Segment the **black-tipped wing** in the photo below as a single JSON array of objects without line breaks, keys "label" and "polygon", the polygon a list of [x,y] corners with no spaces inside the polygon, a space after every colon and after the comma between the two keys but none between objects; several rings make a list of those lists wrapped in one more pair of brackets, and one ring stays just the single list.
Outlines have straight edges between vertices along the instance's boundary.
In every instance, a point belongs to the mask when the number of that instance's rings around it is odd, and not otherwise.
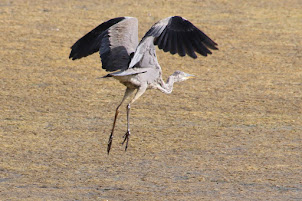
[{"label": "black-tipped wing", "polygon": [[204,56],[211,53],[210,49],[217,50],[217,44],[205,34],[191,23],[187,20],[179,16],[172,16],[174,17],[169,17],[162,20],[153,25],[143,38],[140,43],[129,66],[130,67],[134,67],[138,62],[145,63],[141,61],[146,58],[147,51],[143,51],[147,48],[154,48],[150,43],[156,45],[165,52],[170,52],[172,55],[177,53],[181,56],[185,56],[186,54],[193,58],[197,58],[196,52]]},{"label": "black-tipped wing", "polygon": [[69,56],[72,60],[80,59],[80,58],[88,56],[94,53],[99,51],[101,44],[101,40],[104,33],[107,29],[125,19],[124,17],[120,17],[112,19],[101,24],[91,31],[78,40],[71,48],[71,52]]},{"label": "black-tipped wing", "polygon": [[134,52],[136,47],[138,43],[138,22],[136,18],[128,17],[118,17],[105,22],[100,25],[88,33],[77,41],[71,48],[72,49],[69,58],[73,59],[73,60],[88,56],[94,53],[99,51],[102,63],[102,68],[108,71],[113,71],[121,69],[127,69],[130,61],[130,54]]},{"label": "black-tipped wing", "polygon": [[209,37],[196,27],[189,21],[179,16],[175,16],[169,18],[167,25],[165,27],[165,23],[159,23],[154,25],[151,29],[148,35],[155,37],[154,44],[157,45],[159,49],[163,49],[163,51],[168,52],[168,51],[172,54],[178,53],[181,56],[185,56],[186,54],[193,58],[197,58],[195,52],[207,57],[207,54],[211,54],[211,51],[209,49],[217,50],[217,44],[212,40]]}]

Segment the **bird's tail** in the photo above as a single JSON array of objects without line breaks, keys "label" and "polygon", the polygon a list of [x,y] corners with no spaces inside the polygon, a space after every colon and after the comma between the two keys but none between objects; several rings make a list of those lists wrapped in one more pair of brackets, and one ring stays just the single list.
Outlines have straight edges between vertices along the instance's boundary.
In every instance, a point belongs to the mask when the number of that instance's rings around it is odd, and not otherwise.
[{"label": "bird's tail", "polygon": [[102,77],[98,77],[95,79],[102,79],[103,78],[114,77],[110,74],[108,74]]}]

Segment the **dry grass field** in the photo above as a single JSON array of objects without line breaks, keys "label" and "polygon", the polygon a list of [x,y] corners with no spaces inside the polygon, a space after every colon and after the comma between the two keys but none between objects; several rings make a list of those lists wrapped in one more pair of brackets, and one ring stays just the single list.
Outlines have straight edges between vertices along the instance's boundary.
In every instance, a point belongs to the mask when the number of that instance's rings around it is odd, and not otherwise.
[{"label": "dry grass field", "polygon": [[[0,200],[194,200],[302,200],[302,0],[260,0],[252,1],[230,0],[184,0],[180,1],[146,0],[86,0],[0,0],[1,41],[0,55]],[[98,54],[76,61],[69,60],[70,46],[80,37],[102,22],[117,16],[133,16],[139,19],[139,38],[156,22],[171,15],[180,15],[188,19],[218,43],[220,50],[205,58],[200,56],[195,60],[158,51],[159,61],[163,69],[165,77],[180,69],[197,77],[176,85],[171,96],[150,89],[132,106],[131,117],[132,135],[127,153],[121,144],[123,135],[126,130],[126,115],[124,106],[119,117],[111,154],[107,155],[106,148],[115,110],[123,95],[125,87],[113,79],[96,79],[106,74],[102,69]]]}]

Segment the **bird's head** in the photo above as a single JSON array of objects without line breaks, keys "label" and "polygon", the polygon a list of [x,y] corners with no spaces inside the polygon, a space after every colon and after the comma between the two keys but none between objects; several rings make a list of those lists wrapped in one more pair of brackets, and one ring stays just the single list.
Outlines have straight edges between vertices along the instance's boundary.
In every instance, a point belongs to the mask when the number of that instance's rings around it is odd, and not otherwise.
[{"label": "bird's head", "polygon": [[173,78],[175,82],[181,82],[187,80],[187,79],[195,77],[196,76],[180,71],[175,71],[172,75]]}]

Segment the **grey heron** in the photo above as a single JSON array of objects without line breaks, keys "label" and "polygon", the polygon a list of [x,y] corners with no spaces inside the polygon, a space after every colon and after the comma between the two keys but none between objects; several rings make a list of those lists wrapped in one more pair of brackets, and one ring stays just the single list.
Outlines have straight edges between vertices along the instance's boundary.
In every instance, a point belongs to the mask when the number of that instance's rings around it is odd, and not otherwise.
[{"label": "grey heron", "polygon": [[125,151],[127,150],[130,133],[130,127],[129,123],[130,115],[130,106],[148,89],[157,89],[164,93],[169,94],[172,92],[174,83],[183,81],[194,76],[180,71],[176,71],[164,82],[162,78],[162,71],[157,59],[155,46],[164,51],[173,54],[177,53],[181,56],[187,55],[193,58],[197,58],[196,52],[205,57],[212,52],[208,49],[217,50],[217,44],[199,29],[186,19],[179,16],[172,16],[161,20],[154,24],[146,33],[139,43],[138,40],[138,20],[133,17],[119,17],[111,19],[101,24],[78,40],[71,48],[70,59],[75,60],[99,52],[101,59],[103,69],[111,72],[103,78],[112,77],[116,79],[126,86],[126,90],[120,103],[116,109],[112,128],[107,147],[107,153],[109,154],[111,148],[116,122],[120,107],[125,100],[136,91],[136,93],[127,106],[127,129],[122,145],[126,142],[125,147]]}]

